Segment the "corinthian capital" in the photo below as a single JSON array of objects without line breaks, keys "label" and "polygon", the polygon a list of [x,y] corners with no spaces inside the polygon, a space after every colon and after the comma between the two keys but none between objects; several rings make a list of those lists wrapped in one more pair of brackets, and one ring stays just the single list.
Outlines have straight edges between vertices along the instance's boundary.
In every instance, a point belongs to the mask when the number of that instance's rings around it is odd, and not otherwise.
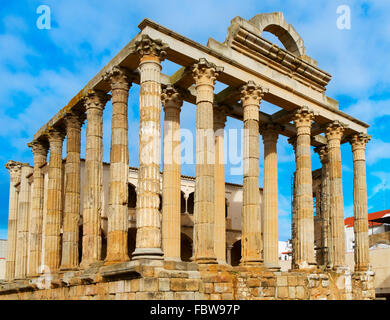
[{"label": "corinthian capital", "polygon": [[252,81],[248,81],[247,84],[244,85],[240,87],[241,98],[243,105],[259,105],[261,100],[268,91],[268,89],[266,89],[260,86],[255,84],[256,83]]},{"label": "corinthian capital", "polygon": [[85,119],[85,113],[83,112],[74,110],[66,114],[64,118],[67,130],[69,128],[81,129],[82,126]]},{"label": "corinthian capital", "polygon": [[292,119],[294,123],[297,128],[302,127],[311,127],[312,123],[314,119],[314,112],[307,107],[308,106],[304,106],[302,107],[297,109]]},{"label": "corinthian capital", "polygon": [[226,108],[224,105],[220,105],[215,103],[213,107],[213,116],[214,128],[217,129],[224,128],[227,119],[227,115]]},{"label": "corinthian capital", "polygon": [[169,85],[162,89],[161,99],[164,109],[164,110],[168,108],[175,108],[180,109],[183,103],[183,96],[185,95],[185,91],[179,88],[177,88],[171,85]]},{"label": "corinthian capital", "polygon": [[223,70],[223,68],[222,67],[218,67],[214,64],[209,62],[205,59],[201,57],[198,62],[193,65],[191,69],[196,85],[214,85],[216,79]]},{"label": "corinthian capital", "polygon": [[49,129],[48,127],[47,134],[50,145],[53,142],[62,142],[64,139],[66,135],[65,131],[63,128],[55,127],[50,127]]},{"label": "corinthian capital", "polygon": [[273,123],[266,123],[268,124],[263,124],[259,127],[259,131],[262,136],[264,142],[269,142],[267,141],[273,142],[277,142],[279,136],[279,132],[283,130],[283,126]]},{"label": "corinthian capital", "polygon": [[366,146],[367,143],[371,140],[371,136],[367,134],[363,133],[355,133],[357,134],[353,134],[350,138],[349,136],[349,141],[352,147],[352,150],[362,149],[364,150]]},{"label": "corinthian capital", "polygon": [[159,39],[155,40],[151,39],[148,35],[142,34],[141,39],[135,42],[135,50],[141,58],[145,57],[146,56],[152,56],[159,59],[161,61],[160,62],[164,60],[167,53],[166,52],[168,48],[168,45],[164,43]]},{"label": "corinthian capital", "polygon": [[131,71],[126,68],[118,66],[113,66],[109,71],[105,72],[103,76],[103,80],[109,83],[111,87],[111,89],[120,89],[129,90],[134,79],[134,75],[131,72]]},{"label": "corinthian capital", "polygon": [[338,121],[335,121],[327,125],[325,135],[328,141],[333,140],[338,140],[340,141],[342,137],[345,130],[345,125],[344,125]]},{"label": "corinthian capital", "polygon": [[90,109],[98,109],[102,111],[106,105],[107,101],[109,101],[111,97],[111,95],[105,93],[105,92],[98,90],[92,90],[88,92],[84,98],[84,104],[87,111]]},{"label": "corinthian capital", "polygon": [[328,160],[328,150],[327,146],[320,146],[322,147],[317,147],[313,150],[319,155],[320,161],[323,164],[327,162]]},{"label": "corinthian capital", "polygon": [[9,172],[12,181],[13,179],[14,183],[15,181],[20,179],[21,173],[21,168],[26,165],[28,164],[24,163],[18,162],[11,160],[9,160],[5,165],[5,167]]},{"label": "corinthian capital", "polygon": [[46,157],[48,152],[49,146],[48,142],[44,140],[35,140],[29,143],[28,142],[28,147],[30,147],[34,155],[41,155]]}]

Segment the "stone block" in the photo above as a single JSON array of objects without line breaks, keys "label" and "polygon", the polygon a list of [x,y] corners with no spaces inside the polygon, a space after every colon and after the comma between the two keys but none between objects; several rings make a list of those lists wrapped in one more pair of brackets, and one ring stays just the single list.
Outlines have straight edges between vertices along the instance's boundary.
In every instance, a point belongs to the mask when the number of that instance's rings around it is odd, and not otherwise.
[{"label": "stone block", "polygon": [[174,295],[174,299],[181,300],[193,300],[195,299],[195,295],[194,292],[175,292]]},{"label": "stone block", "polygon": [[171,281],[170,286],[172,291],[185,291],[186,289],[186,284],[185,279],[177,278],[172,278]]},{"label": "stone block", "polygon": [[155,292],[158,291],[159,286],[158,283],[158,279],[156,278],[144,278],[143,281],[143,291],[151,292]]},{"label": "stone block", "polygon": [[220,300],[222,299],[221,294],[210,294],[210,295],[209,299],[212,300]]},{"label": "stone block", "polygon": [[287,278],[289,277],[285,276],[278,276],[276,281],[276,285],[279,287],[283,287],[288,285],[288,281]]},{"label": "stone block", "polygon": [[214,284],[210,282],[204,282],[203,285],[203,292],[207,294],[209,294],[214,292]]},{"label": "stone block", "polygon": [[186,281],[186,290],[189,291],[198,291],[199,289],[199,280],[195,279],[188,279],[184,280]]},{"label": "stone block", "polygon": [[163,279],[165,278],[160,278],[159,280],[158,278],[159,286],[159,291],[165,292],[170,290],[170,279],[167,278]]},{"label": "stone block", "polygon": [[297,276],[288,276],[288,286],[297,286],[298,284],[298,280]]},{"label": "stone block", "polygon": [[214,292],[217,293],[224,293],[231,292],[233,291],[233,287],[232,283],[215,283],[214,286]]},{"label": "stone block", "polygon": [[290,286],[288,288],[288,295],[290,299],[295,299],[296,297],[296,287]]},{"label": "stone block", "polygon": [[[277,297],[281,299],[285,299],[288,298],[288,287],[284,287],[286,286],[282,287],[277,287]],[[287,282],[287,279],[286,280]]]},{"label": "stone block", "polygon": [[250,287],[259,287],[260,285],[260,279],[256,278],[249,278],[247,282],[247,286]]}]

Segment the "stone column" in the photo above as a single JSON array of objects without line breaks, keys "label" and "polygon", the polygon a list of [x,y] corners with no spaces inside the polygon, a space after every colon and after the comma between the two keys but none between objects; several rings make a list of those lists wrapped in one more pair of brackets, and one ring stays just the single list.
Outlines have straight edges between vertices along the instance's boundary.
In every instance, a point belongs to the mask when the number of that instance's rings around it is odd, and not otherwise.
[{"label": "stone column", "polygon": [[366,177],[365,148],[371,137],[365,134],[361,133],[359,134],[355,134],[351,137],[350,142],[352,147],[354,167],[354,224],[355,246],[354,252],[355,266],[355,271],[359,272],[369,270],[369,248],[368,225],[367,191]]},{"label": "stone column", "polygon": [[43,219],[44,197],[44,175],[42,167],[46,164],[49,144],[46,141],[34,141],[28,145],[32,150],[34,159],[33,180],[31,212],[29,227],[29,260],[28,271],[27,273],[29,277],[34,277],[39,275],[41,262],[42,248],[42,229]]},{"label": "stone column", "polygon": [[83,227],[82,256],[81,267],[86,268],[95,263],[101,261],[101,247],[102,243],[101,234],[102,192],[103,182],[103,164],[102,160],[103,154],[103,144],[102,140],[103,132],[103,111],[107,101],[110,99],[110,96],[101,91],[95,90],[88,93],[84,101],[87,116],[86,141],[85,177],[84,182]]},{"label": "stone column", "polygon": [[224,159],[224,131],[226,119],[226,116],[224,108],[220,106],[215,106],[213,115],[215,138],[215,170],[214,174],[215,184],[215,217],[214,240],[214,248],[216,257],[218,263],[226,264],[226,227],[225,204],[225,182]]},{"label": "stone column", "polygon": [[140,105],[139,150],[139,163],[137,197],[136,222],[137,226],[136,244],[136,248],[133,254],[133,259],[141,259],[145,258],[156,259],[162,259],[163,253],[161,249],[161,214],[159,210],[160,198],[159,200],[160,188],[160,162],[161,148],[160,144],[161,130],[160,122],[161,104],[161,85],[160,81],[161,63],[166,54],[167,46],[159,40],[152,40],[147,35],[143,35],[141,40],[135,43],[135,47],[140,59]]},{"label": "stone column", "polygon": [[21,179],[19,196],[18,203],[17,231],[16,253],[15,266],[15,279],[25,279],[27,275],[27,268],[28,246],[28,238],[30,211],[31,206],[30,199],[31,185],[28,180],[28,176],[33,172],[33,168],[28,165],[24,165],[21,169]]},{"label": "stone column", "polygon": [[316,263],[314,256],[314,231],[312,175],[311,162],[311,127],[314,115],[306,106],[297,110],[293,118],[297,131],[296,145],[295,149],[296,167],[296,184],[295,199],[296,213],[295,226],[296,230],[295,267],[293,268],[303,269],[313,267]]},{"label": "stone column", "polygon": [[162,243],[164,254],[164,259],[179,261],[181,260],[181,215],[180,211],[181,207],[181,180],[180,127],[180,113],[183,102],[182,97],[178,89],[169,86],[163,90],[162,97],[165,118],[164,123],[163,180],[162,209]]},{"label": "stone column", "polygon": [[330,234],[330,219],[329,215],[330,199],[329,169],[328,162],[328,150],[326,146],[315,148],[315,152],[319,155],[322,166],[321,173],[321,201],[320,205],[321,217],[321,227],[322,249],[323,265],[328,268],[331,267],[331,250],[332,248]]},{"label": "stone column", "polygon": [[44,228],[45,239],[44,244],[44,265],[40,272],[43,273],[52,273],[57,271],[60,266],[61,252],[61,236],[62,208],[63,201],[62,196],[63,179],[62,172],[62,156],[63,140],[66,134],[59,128],[51,128],[48,133],[48,137],[50,149],[48,177],[48,186],[46,210],[46,216]]},{"label": "stone column", "polygon": [[8,227],[8,234],[6,254],[6,261],[5,280],[9,281],[14,280],[15,276],[16,245],[17,243],[17,230],[18,208],[18,195],[17,188],[14,186],[20,182],[22,163],[13,161],[8,161],[5,166],[9,172],[10,176],[9,208]]},{"label": "stone column", "polygon": [[193,76],[195,80],[196,96],[196,166],[195,193],[194,216],[194,260],[198,263],[217,263],[214,249],[215,195],[214,175],[215,153],[214,125],[213,116],[214,87],[217,76],[219,75],[220,69],[213,64],[202,58],[192,67]]},{"label": "stone column", "polygon": [[345,242],[344,219],[344,205],[343,200],[342,177],[341,155],[340,144],[344,129],[342,125],[338,122],[329,124],[326,130],[326,137],[328,141],[329,174],[330,194],[330,200],[329,198],[330,205],[329,209],[332,243],[332,250],[331,248],[333,268],[336,268],[345,266]]},{"label": "stone column", "polygon": [[112,95],[112,105],[111,140],[110,165],[109,200],[108,221],[107,256],[105,260],[105,264],[110,264],[129,261],[128,248],[128,182],[129,160],[128,137],[128,97],[132,79],[130,72],[126,69],[121,67],[115,66],[103,78],[110,83]]},{"label": "stone column", "polygon": [[67,140],[67,154],[65,168],[65,198],[63,224],[62,251],[61,270],[74,270],[78,268],[79,262],[79,231],[80,209],[80,141],[81,127],[85,117],[84,113],[72,112],[65,117]]},{"label": "stone column", "polygon": [[261,128],[261,130],[264,146],[264,171],[263,194],[263,218],[264,256],[264,263],[266,267],[273,269],[280,269],[279,265],[278,234],[278,187],[277,152],[278,127],[274,125],[266,125]]},{"label": "stone column", "polygon": [[259,105],[265,93],[261,87],[256,85],[253,81],[249,81],[247,84],[241,87],[241,96],[243,111],[244,132],[243,161],[244,170],[243,175],[243,198],[242,221],[242,230],[241,249],[242,253],[241,264],[263,263],[262,254],[261,215],[260,210],[259,171]]}]

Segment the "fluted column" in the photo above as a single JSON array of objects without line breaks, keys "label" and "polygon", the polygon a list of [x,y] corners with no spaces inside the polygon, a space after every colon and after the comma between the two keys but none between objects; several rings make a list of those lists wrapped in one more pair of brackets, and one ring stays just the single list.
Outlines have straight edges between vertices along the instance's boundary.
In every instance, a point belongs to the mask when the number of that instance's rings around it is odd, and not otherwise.
[{"label": "fluted column", "polygon": [[293,118],[297,131],[296,145],[295,149],[296,167],[296,182],[295,203],[296,217],[295,221],[296,225],[296,242],[295,255],[296,259],[294,268],[303,269],[316,265],[314,254],[314,240],[313,195],[312,180],[311,157],[311,127],[314,115],[308,108],[304,107],[297,110]]},{"label": "fluted column", "polygon": [[157,259],[162,259],[163,253],[161,249],[161,214],[159,210],[160,198],[159,200],[160,188],[160,162],[161,148],[160,144],[161,130],[160,120],[161,106],[161,86],[160,82],[161,62],[165,58],[167,46],[159,40],[152,40],[147,35],[143,35],[141,40],[137,41],[135,45],[136,50],[140,58],[140,106],[139,149],[139,163],[137,197],[136,222],[137,226],[136,244],[136,248],[133,254],[133,259],[140,259],[144,258]]},{"label": "fluted column", "polygon": [[85,117],[84,113],[72,112],[65,117],[67,141],[67,154],[65,168],[65,196],[64,209],[63,226],[62,251],[61,270],[73,270],[78,268],[79,262],[79,235],[80,205],[80,151],[81,127]]},{"label": "fluted column", "polygon": [[93,263],[98,263],[101,259],[101,247],[102,243],[101,234],[102,193],[103,183],[103,144],[102,140],[103,132],[103,111],[110,96],[101,91],[95,90],[88,93],[84,101],[87,116],[86,141],[85,177],[84,181],[83,226],[82,256],[81,267],[86,268]]},{"label": "fluted column", "polygon": [[9,172],[10,176],[9,208],[8,225],[8,234],[6,254],[6,261],[5,280],[9,281],[14,280],[15,276],[15,268],[17,236],[17,230],[18,208],[18,194],[17,189],[15,185],[20,182],[22,163],[13,161],[8,161],[5,166]]},{"label": "fluted column", "polygon": [[243,197],[242,220],[242,225],[241,254],[242,252],[241,264],[263,263],[262,252],[261,219],[260,206],[259,175],[259,105],[265,93],[264,89],[256,85],[253,81],[249,81],[247,84],[241,87],[241,96],[243,111],[244,132],[243,161],[244,170],[243,175]]},{"label": "fluted column", "polygon": [[214,174],[215,184],[215,217],[214,240],[214,248],[216,257],[218,263],[226,264],[226,227],[225,204],[225,181],[224,158],[224,131],[226,119],[226,114],[224,108],[220,106],[215,106],[213,115],[215,136],[215,170]]},{"label": "fluted column", "polygon": [[46,216],[44,228],[45,239],[44,244],[44,265],[40,272],[45,273],[52,273],[58,271],[60,264],[61,235],[62,209],[63,202],[62,195],[63,176],[62,175],[62,155],[63,141],[65,134],[61,129],[51,128],[48,135],[50,150],[48,176],[48,186],[46,210]]},{"label": "fluted column", "polygon": [[341,154],[340,145],[344,130],[343,126],[338,122],[329,124],[326,130],[326,137],[328,141],[329,173],[330,195],[330,205],[329,210],[331,231],[332,259],[333,268],[345,266],[345,242],[344,219],[344,206],[343,199],[342,176]]},{"label": "fluted column", "polygon": [[192,70],[195,82],[196,94],[196,164],[195,193],[194,216],[194,260],[198,263],[217,263],[214,248],[215,196],[214,174],[215,152],[215,148],[213,115],[214,85],[220,69],[213,64],[202,58],[197,63],[193,65]]},{"label": "fluted column", "polygon": [[368,225],[367,191],[366,175],[365,152],[366,145],[369,141],[372,138],[366,134],[360,133],[361,134],[356,134],[351,137],[350,142],[352,147],[354,168],[354,226],[355,246],[354,251],[355,271],[367,271],[369,268],[369,248]]},{"label": "fluted column", "polygon": [[28,241],[28,233],[31,203],[30,204],[30,199],[31,185],[28,180],[28,176],[33,173],[33,168],[28,165],[24,165],[21,169],[21,176],[20,189],[18,203],[17,233],[16,253],[15,266],[15,279],[22,279],[26,278],[27,274]]},{"label": "fluted column", "polygon": [[274,125],[264,125],[260,131],[262,135],[264,146],[264,171],[263,194],[263,218],[264,256],[264,263],[266,267],[273,269],[279,269],[278,230],[278,186],[277,153],[278,127]]},{"label": "fluted column", "polygon": [[183,102],[182,96],[178,89],[169,86],[163,90],[162,97],[162,102],[164,109],[164,113],[165,117],[164,122],[163,163],[162,223],[162,245],[164,253],[164,259],[181,261],[181,215],[180,211],[181,205],[181,191],[180,186],[181,182],[180,133],[180,113]]},{"label": "fluted column", "polygon": [[321,224],[322,254],[322,262],[325,267],[331,267],[332,264],[331,259],[332,254],[331,253],[332,247],[331,243],[330,230],[330,219],[329,215],[330,201],[330,192],[329,175],[328,154],[328,150],[326,146],[315,148],[315,152],[318,153],[322,165],[321,174],[321,197],[320,207],[321,215]]},{"label": "fluted column", "polygon": [[44,175],[42,165],[43,167],[47,160],[48,146],[49,148],[47,141],[34,141],[28,145],[32,150],[34,159],[33,180],[31,212],[29,227],[29,258],[28,271],[27,273],[29,277],[33,277],[38,276],[40,271],[39,268],[41,264],[42,244],[42,229],[43,219],[44,197]]},{"label": "fluted column", "polygon": [[107,250],[107,256],[104,264],[108,264],[129,261],[128,248],[128,181],[129,161],[128,138],[128,99],[130,86],[132,81],[130,72],[126,69],[121,67],[115,66],[104,77],[106,81],[110,83],[111,87],[113,113],[112,111],[111,134],[110,171],[109,194],[108,225]]}]

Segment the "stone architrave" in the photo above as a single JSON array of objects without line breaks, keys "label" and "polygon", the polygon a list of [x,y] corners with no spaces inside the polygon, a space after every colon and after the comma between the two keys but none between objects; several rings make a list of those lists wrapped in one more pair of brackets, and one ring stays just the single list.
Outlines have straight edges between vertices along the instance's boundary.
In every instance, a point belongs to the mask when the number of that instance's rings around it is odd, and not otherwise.
[{"label": "stone architrave", "polygon": [[296,216],[295,221],[296,234],[295,262],[294,268],[303,269],[312,268],[316,263],[314,256],[314,240],[313,195],[311,159],[311,128],[314,115],[307,107],[302,107],[296,111],[293,117],[294,124],[297,130],[297,135],[295,145],[296,171],[295,178],[295,210]]},{"label": "stone architrave", "polygon": [[342,124],[336,121],[327,126],[325,135],[328,142],[328,157],[330,194],[329,201],[329,212],[331,231],[330,233],[332,238],[331,243],[332,247],[331,251],[333,268],[345,267],[345,242],[344,219],[344,208],[342,182],[342,173],[340,142],[343,136],[344,128]]},{"label": "stone architrave", "polygon": [[164,129],[163,152],[163,176],[162,197],[163,201],[162,206],[162,245],[164,253],[164,260],[180,261],[181,259],[181,202],[181,191],[180,186],[181,182],[180,133],[180,113],[183,102],[182,94],[178,88],[171,86],[167,86],[163,91],[161,97],[164,110]]},{"label": "stone architrave", "polygon": [[90,265],[101,261],[102,242],[101,233],[102,197],[103,179],[103,143],[102,139],[103,135],[103,111],[107,102],[111,96],[102,91],[95,90],[88,93],[84,99],[84,103],[86,111],[87,128],[86,129],[86,149],[84,189],[83,218],[82,260],[80,266],[87,269]]},{"label": "stone architrave", "polygon": [[41,262],[42,248],[42,231],[43,219],[44,197],[44,175],[42,167],[46,164],[49,145],[47,141],[37,140],[39,141],[34,141],[28,144],[32,151],[34,160],[33,179],[32,197],[30,221],[29,222],[29,261],[27,273],[28,277],[35,277],[39,275]]},{"label": "stone architrave", "polygon": [[15,276],[16,245],[17,243],[17,231],[18,209],[18,198],[19,194],[15,185],[20,183],[21,175],[21,169],[24,164],[19,162],[13,161],[8,161],[5,166],[9,172],[10,176],[9,208],[8,225],[8,234],[6,254],[5,280],[8,281],[14,280]]},{"label": "stone architrave", "polygon": [[78,268],[79,262],[79,239],[80,203],[80,151],[81,127],[85,117],[84,113],[78,112],[72,112],[65,117],[67,141],[67,153],[65,167],[65,196],[64,209],[63,226],[62,249],[61,270],[74,270]]},{"label": "stone architrave", "polygon": [[250,264],[263,263],[262,250],[261,220],[259,181],[259,114],[260,102],[267,91],[250,80],[249,82],[241,87],[241,97],[243,112],[244,131],[243,162],[243,194],[242,217],[241,264],[245,265]]},{"label": "stone architrave", "polygon": [[355,269],[356,272],[364,272],[369,270],[369,248],[368,225],[367,191],[366,174],[365,152],[366,144],[370,141],[371,137],[368,134],[354,134],[350,139],[350,143],[352,147],[354,168],[354,225],[355,247],[354,251]]},{"label": "stone architrave", "polygon": [[110,71],[105,74],[104,78],[111,86],[113,113],[112,111],[111,133],[110,168],[109,197],[108,222],[107,251],[107,255],[105,260],[105,264],[110,264],[129,261],[128,248],[128,179],[129,161],[128,138],[128,100],[132,77],[130,71],[122,67],[114,66]]},{"label": "stone architrave", "polygon": [[161,235],[161,214],[159,210],[160,200],[160,164],[161,148],[160,144],[161,132],[160,118],[161,110],[161,83],[160,79],[161,69],[161,63],[164,59],[166,55],[167,46],[159,40],[154,40],[143,34],[141,39],[135,43],[135,49],[140,59],[140,98],[139,159],[136,218],[137,229],[136,240],[136,248],[132,256],[133,259],[141,259],[145,258],[156,259],[163,259]]},{"label": "stone architrave", "polygon": [[197,63],[192,66],[192,72],[195,82],[196,96],[196,167],[194,217],[194,260],[198,263],[217,263],[214,249],[215,197],[214,171],[215,163],[215,150],[214,127],[213,114],[214,92],[214,87],[216,79],[222,70],[218,67],[202,58]]}]

